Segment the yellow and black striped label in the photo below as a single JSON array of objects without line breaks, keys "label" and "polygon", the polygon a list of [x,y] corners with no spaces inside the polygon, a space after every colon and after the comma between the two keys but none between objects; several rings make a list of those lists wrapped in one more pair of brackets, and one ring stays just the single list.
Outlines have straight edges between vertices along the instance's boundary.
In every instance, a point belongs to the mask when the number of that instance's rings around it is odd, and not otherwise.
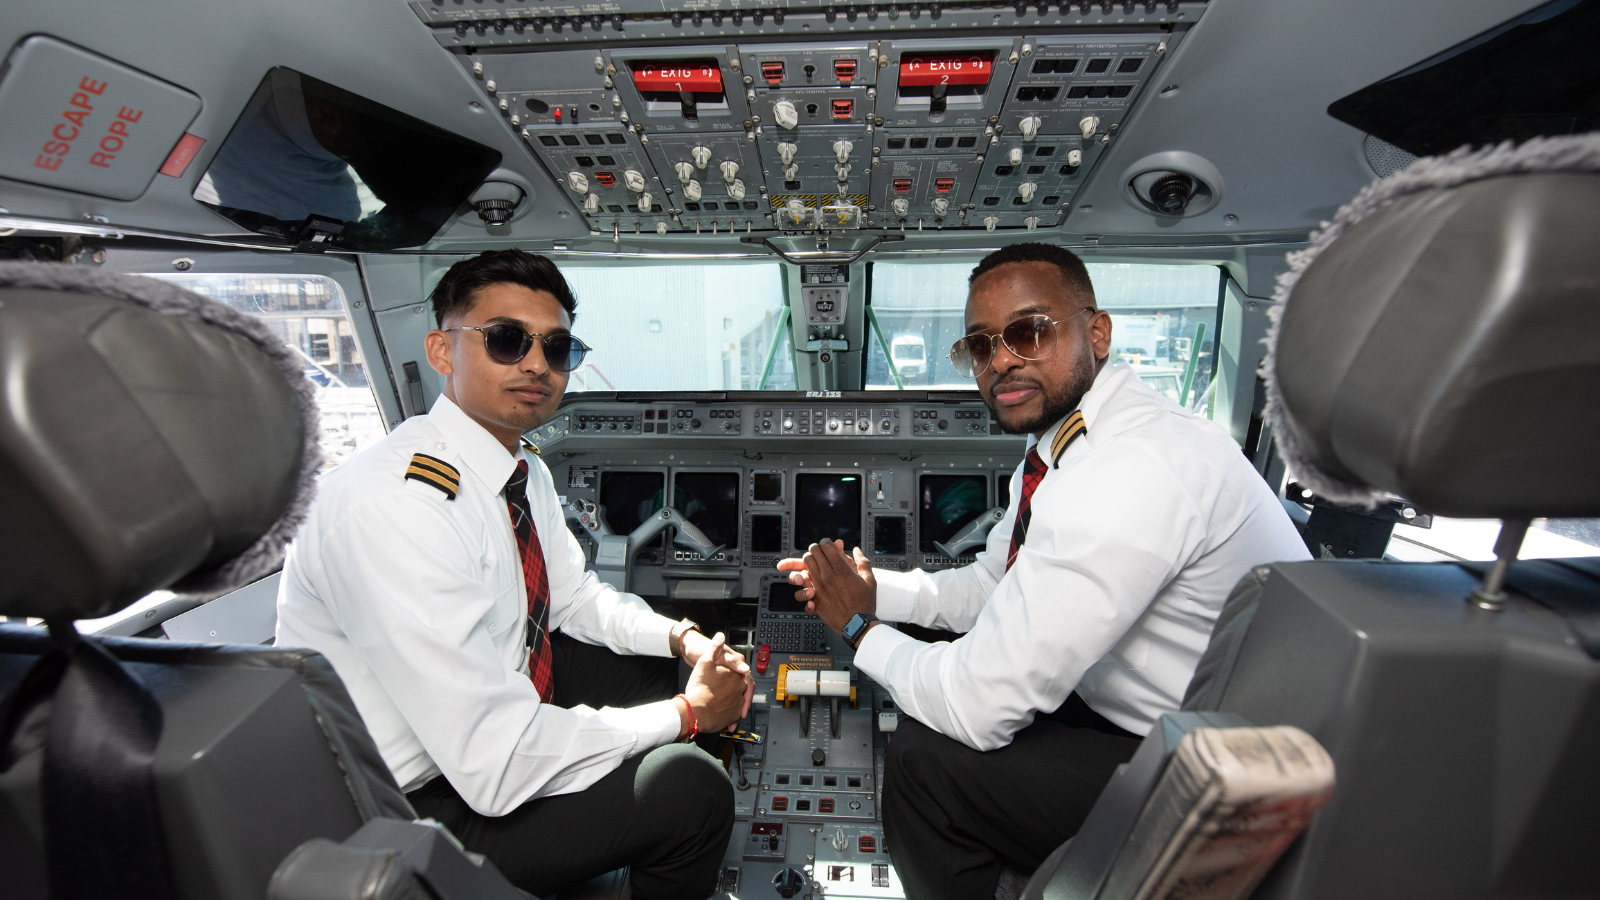
[{"label": "yellow and black striped label", "polygon": [[1059,467],[1059,460],[1073,441],[1081,435],[1086,434],[1086,425],[1081,411],[1074,411],[1066,420],[1053,438],[1051,449],[1053,467]]},{"label": "yellow and black striped label", "polygon": [[454,500],[460,488],[460,473],[456,468],[441,460],[418,452],[412,457],[404,477],[408,480],[416,480],[437,488],[445,494],[448,500]]}]

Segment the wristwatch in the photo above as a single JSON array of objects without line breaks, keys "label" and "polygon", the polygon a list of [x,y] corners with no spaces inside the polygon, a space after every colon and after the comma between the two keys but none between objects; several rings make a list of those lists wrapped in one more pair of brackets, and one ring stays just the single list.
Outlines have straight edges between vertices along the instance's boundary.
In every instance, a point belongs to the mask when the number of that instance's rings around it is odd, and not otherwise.
[{"label": "wristwatch", "polygon": [[699,625],[688,618],[685,618],[673,626],[669,632],[669,653],[676,658],[683,658],[682,645],[683,637],[690,631],[701,632]]},{"label": "wristwatch", "polygon": [[853,649],[857,649],[862,638],[868,629],[871,623],[880,621],[876,615],[869,613],[858,613],[850,618],[843,627],[841,634],[844,639]]}]

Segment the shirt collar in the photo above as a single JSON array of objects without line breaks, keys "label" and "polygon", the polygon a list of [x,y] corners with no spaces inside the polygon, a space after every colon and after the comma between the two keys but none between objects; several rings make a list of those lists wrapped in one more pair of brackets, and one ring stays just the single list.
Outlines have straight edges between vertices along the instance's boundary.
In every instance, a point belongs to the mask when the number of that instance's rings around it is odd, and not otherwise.
[{"label": "shirt collar", "polygon": [[[1089,391],[1084,394],[1074,412],[1081,412],[1086,430],[1077,440],[1092,448],[1095,437],[1104,438],[1117,431],[1106,412],[1106,407],[1126,381],[1131,371],[1127,364],[1109,363],[1099,371]],[[1030,436],[1028,447],[1041,444],[1046,448],[1050,447],[1056,434],[1071,416],[1070,412],[1044,432],[1041,438],[1035,439]]]},{"label": "shirt collar", "polygon": [[520,451],[514,456],[489,432],[465,413],[442,392],[429,411],[428,420],[456,451],[462,463],[497,493],[504,487],[522,456]]}]

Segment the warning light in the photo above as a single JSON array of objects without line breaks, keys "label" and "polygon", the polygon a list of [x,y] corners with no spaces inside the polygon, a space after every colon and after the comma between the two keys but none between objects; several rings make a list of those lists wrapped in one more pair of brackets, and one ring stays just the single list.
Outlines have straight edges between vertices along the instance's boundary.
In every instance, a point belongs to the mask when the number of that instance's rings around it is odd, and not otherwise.
[{"label": "warning light", "polygon": [[943,85],[986,85],[992,76],[992,61],[990,57],[981,55],[907,55],[901,59],[898,84],[902,87],[927,87]]}]

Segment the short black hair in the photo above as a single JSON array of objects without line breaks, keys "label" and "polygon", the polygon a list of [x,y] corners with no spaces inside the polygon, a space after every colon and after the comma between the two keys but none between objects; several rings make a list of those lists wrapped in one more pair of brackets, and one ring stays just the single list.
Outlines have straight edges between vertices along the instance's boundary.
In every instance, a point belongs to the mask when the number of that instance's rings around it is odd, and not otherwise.
[{"label": "short black hair", "polygon": [[571,317],[575,318],[577,301],[565,278],[549,258],[515,249],[487,251],[457,262],[448,269],[430,295],[437,327],[443,328],[446,319],[463,315],[470,310],[478,291],[492,284],[509,283],[552,294]]},{"label": "short black hair", "polygon": [[996,268],[1010,263],[1043,262],[1055,265],[1060,271],[1069,292],[1080,295],[1087,300],[1090,306],[1095,306],[1095,293],[1086,267],[1081,258],[1067,248],[1036,242],[1027,242],[1008,245],[984,257],[969,276],[969,287],[980,277]]}]

